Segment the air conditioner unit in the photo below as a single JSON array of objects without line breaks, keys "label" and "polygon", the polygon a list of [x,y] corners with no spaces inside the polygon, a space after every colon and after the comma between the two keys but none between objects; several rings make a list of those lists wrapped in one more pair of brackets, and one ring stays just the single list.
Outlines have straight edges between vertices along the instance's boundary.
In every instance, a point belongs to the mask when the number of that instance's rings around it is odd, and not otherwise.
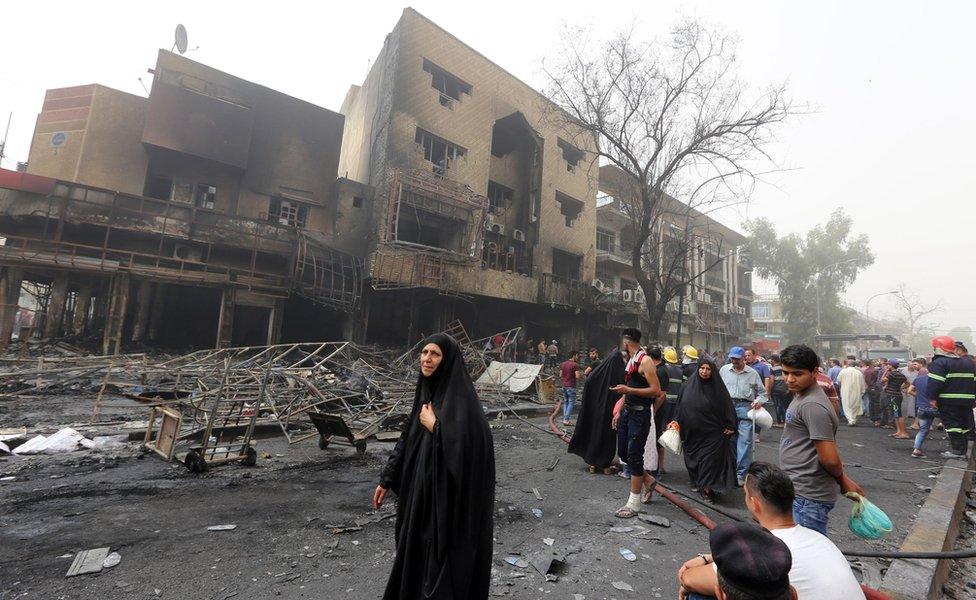
[{"label": "air conditioner unit", "polygon": [[682,314],[690,315],[692,312],[693,307],[692,306],[689,302],[686,302],[682,307]]},{"label": "air conditioner unit", "polygon": [[640,288],[636,288],[634,291],[634,296],[635,302],[644,302],[645,300],[645,296],[643,290]]},{"label": "air conditioner unit", "polygon": [[492,231],[495,224],[495,219],[493,215],[489,213],[485,215],[484,227],[486,231]]},{"label": "air conditioner unit", "polygon": [[513,229],[513,239],[517,241],[525,242],[525,232],[520,229]]},{"label": "air conditioner unit", "polygon": [[679,309],[679,302],[674,300],[668,302],[666,308],[668,311],[677,312]]},{"label": "air conditioner unit", "polygon": [[202,262],[202,250],[194,246],[182,244],[176,244],[174,248],[173,258],[185,261]]},{"label": "air conditioner unit", "polygon": [[505,233],[504,225],[503,225],[499,223],[495,223],[490,227],[492,232],[500,235],[504,235]]},{"label": "air conditioner unit", "polygon": [[634,302],[634,291],[627,289],[622,291],[622,297],[624,302]]}]

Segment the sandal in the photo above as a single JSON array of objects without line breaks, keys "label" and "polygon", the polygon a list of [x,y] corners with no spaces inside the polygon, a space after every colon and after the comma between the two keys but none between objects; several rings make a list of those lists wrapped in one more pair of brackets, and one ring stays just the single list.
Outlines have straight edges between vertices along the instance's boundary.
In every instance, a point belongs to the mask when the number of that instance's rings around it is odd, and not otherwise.
[{"label": "sandal", "polygon": [[595,474],[597,473],[597,469],[594,465],[589,465],[587,468],[587,472],[590,474]]},{"label": "sandal", "polygon": [[638,513],[632,509],[626,506],[624,506],[616,510],[614,514],[616,518],[628,519],[637,517]]},{"label": "sandal", "polygon": [[604,475],[613,475],[617,473],[619,468],[612,466],[603,469],[603,471],[602,471]]},{"label": "sandal", "polygon": [[926,455],[921,451],[917,449],[914,449],[911,455],[913,459],[914,458],[925,458]]},{"label": "sandal", "polygon": [[653,488],[645,488],[641,494],[641,504],[651,504],[653,496]]}]

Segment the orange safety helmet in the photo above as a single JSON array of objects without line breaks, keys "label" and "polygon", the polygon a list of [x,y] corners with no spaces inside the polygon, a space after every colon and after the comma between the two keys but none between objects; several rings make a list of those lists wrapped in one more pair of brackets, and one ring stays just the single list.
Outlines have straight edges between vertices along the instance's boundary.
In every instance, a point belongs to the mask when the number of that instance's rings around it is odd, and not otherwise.
[{"label": "orange safety helmet", "polygon": [[932,339],[932,345],[933,349],[938,349],[950,354],[954,352],[955,342],[950,336],[937,336]]}]

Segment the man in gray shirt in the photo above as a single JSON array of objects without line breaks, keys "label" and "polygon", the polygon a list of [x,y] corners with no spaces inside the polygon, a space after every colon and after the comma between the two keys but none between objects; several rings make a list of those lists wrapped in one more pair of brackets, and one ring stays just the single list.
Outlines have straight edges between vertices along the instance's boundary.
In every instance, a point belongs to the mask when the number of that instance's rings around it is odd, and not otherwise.
[{"label": "man in gray shirt", "polygon": [[730,364],[723,365],[720,370],[720,375],[733,401],[736,414],[738,420],[736,450],[736,465],[738,485],[742,487],[747,469],[752,463],[755,433],[752,420],[748,416],[749,409],[759,409],[767,400],[765,383],[757,371],[745,363],[745,350],[737,345],[729,350]]},{"label": "man in gray shirt", "polygon": [[796,494],[793,504],[793,516],[796,523],[827,535],[828,516],[835,503],[838,489],[843,493],[854,492],[864,496],[865,492],[844,471],[843,462],[836,445],[836,435],[840,419],[815,378],[820,359],[812,349],[802,344],[786,347],[781,356],[783,371],[789,390],[794,397],[787,409],[786,423],[780,445],[780,467],[788,474],[794,485]]}]

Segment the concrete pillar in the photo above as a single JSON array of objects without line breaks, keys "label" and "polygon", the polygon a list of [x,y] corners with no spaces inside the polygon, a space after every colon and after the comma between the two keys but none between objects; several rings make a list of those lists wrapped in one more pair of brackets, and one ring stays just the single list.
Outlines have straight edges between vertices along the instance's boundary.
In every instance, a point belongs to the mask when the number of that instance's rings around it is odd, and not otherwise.
[{"label": "concrete pillar", "polygon": [[9,267],[5,267],[0,270],[0,350],[5,349],[9,344],[13,330],[16,316],[19,308],[19,300],[23,276],[22,269]]},{"label": "concrete pillar", "polygon": [[149,320],[148,337],[149,341],[158,341],[160,333],[162,329],[165,312],[165,307],[167,291],[166,285],[162,283],[155,283],[154,288],[151,311]]},{"label": "concrete pillar", "polygon": [[153,284],[145,279],[138,282],[138,290],[136,294],[135,316],[135,320],[131,338],[132,342],[139,342],[144,339],[148,325],[152,295]]},{"label": "concrete pillar", "polygon": [[56,276],[51,286],[51,292],[47,307],[47,312],[44,327],[43,338],[53,338],[61,336],[61,329],[67,297],[68,289],[68,275],[65,273]]},{"label": "concrete pillar", "polygon": [[84,283],[79,286],[79,290],[76,299],[74,317],[71,330],[73,334],[78,335],[83,334],[86,329],[88,315],[92,297],[92,283]]},{"label": "concrete pillar", "polygon": [[283,318],[283,312],[285,303],[284,299],[276,299],[269,313],[267,345],[273,345],[279,343],[281,334],[281,326]]},{"label": "concrete pillar", "polygon": [[223,289],[218,322],[216,344],[216,348],[230,347],[232,345],[233,323],[236,294],[236,290],[232,289]]},{"label": "concrete pillar", "polygon": [[114,276],[110,288],[103,340],[103,354],[119,354],[122,334],[129,294],[129,275],[124,273]]}]

